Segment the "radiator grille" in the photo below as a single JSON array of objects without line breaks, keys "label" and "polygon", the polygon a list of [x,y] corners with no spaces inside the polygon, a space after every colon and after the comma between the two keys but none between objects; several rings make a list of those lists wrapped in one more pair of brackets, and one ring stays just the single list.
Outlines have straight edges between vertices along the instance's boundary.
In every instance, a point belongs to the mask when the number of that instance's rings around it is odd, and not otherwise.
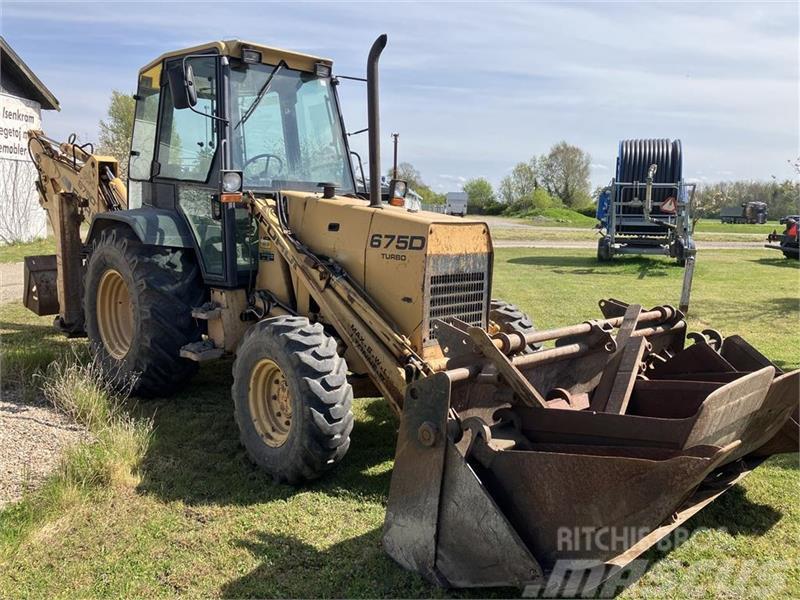
[{"label": "radiator grille", "polygon": [[444,320],[455,317],[471,325],[485,327],[485,321],[487,297],[487,271],[456,273],[435,275],[430,278],[429,331],[429,338],[434,340],[435,336],[430,324],[433,319],[440,319]]}]

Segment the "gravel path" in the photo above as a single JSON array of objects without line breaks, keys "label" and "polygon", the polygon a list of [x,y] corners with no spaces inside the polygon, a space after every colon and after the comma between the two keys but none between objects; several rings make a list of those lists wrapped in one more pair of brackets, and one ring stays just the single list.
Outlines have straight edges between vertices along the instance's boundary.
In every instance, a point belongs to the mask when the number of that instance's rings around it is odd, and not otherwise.
[{"label": "gravel path", "polygon": [[[493,244],[495,248],[543,248],[566,249],[595,249],[597,245],[596,241],[586,241],[582,240],[570,241],[541,241],[519,240],[494,240]],[[764,247],[764,242],[708,242],[696,241],[697,250],[753,249]]]},{"label": "gravel path", "polygon": [[40,398],[32,401],[24,398],[16,389],[5,389],[0,400],[0,510],[7,503],[18,500],[27,489],[35,488],[57,465],[63,451],[66,447],[87,438],[85,430],[54,409],[48,402]]},{"label": "gravel path", "polygon": [[13,302],[21,302],[23,293],[23,262],[16,263],[0,263],[0,303]]}]

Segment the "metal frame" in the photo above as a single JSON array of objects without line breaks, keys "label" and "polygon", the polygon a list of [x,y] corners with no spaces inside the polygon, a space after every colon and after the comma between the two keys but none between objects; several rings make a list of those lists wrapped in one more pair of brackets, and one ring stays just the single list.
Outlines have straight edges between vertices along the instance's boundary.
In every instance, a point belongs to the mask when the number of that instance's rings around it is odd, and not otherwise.
[{"label": "metal frame", "polygon": [[[671,189],[676,191],[677,211],[675,215],[664,214],[654,215],[648,220],[644,212],[640,215],[623,215],[622,208],[645,206],[643,201],[624,202],[620,200],[625,190],[632,190],[636,200],[642,196],[647,187],[646,182],[620,182],[613,179],[609,185],[611,192],[608,216],[608,229],[601,228],[601,232],[609,241],[609,250],[612,257],[616,254],[653,254],[684,258],[677,254],[677,242],[681,241],[686,257],[695,251],[692,217],[693,198],[696,190],[696,184],[683,181],[672,183],[652,183],[652,189]],[[641,226],[640,230],[623,231],[622,227],[635,227]],[[654,221],[659,221],[666,224],[660,231]],[[653,206],[658,207],[664,202],[653,202]]]}]

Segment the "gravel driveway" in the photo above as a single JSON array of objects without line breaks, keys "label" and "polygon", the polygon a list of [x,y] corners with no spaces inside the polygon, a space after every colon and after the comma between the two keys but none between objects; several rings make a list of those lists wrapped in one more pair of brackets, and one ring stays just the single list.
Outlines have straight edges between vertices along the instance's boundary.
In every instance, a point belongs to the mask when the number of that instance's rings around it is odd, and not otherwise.
[{"label": "gravel driveway", "polygon": [[87,437],[86,431],[55,410],[43,399],[24,399],[18,391],[5,389],[0,400],[0,478],[0,510],[7,503],[18,500],[26,490],[36,487],[57,465],[63,451],[66,447]]},{"label": "gravel driveway", "polygon": [[23,262],[16,263],[0,263],[0,303],[13,302],[21,302],[23,293]]},{"label": "gravel driveway", "polygon": [[[85,430],[57,411],[42,396],[32,399],[14,387],[6,386],[0,393],[0,510],[5,505],[19,499],[26,489],[35,488],[57,466],[64,448],[86,438]],[[21,302],[23,290],[23,263],[0,263],[0,303]]]}]

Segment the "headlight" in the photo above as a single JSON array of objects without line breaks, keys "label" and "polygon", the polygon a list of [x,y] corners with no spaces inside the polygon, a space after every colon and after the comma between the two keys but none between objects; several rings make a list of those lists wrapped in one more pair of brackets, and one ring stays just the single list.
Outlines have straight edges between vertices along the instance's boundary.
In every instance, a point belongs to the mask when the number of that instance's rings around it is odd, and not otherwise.
[{"label": "headlight", "polygon": [[226,193],[232,193],[241,191],[242,185],[242,177],[240,172],[236,171],[228,171],[223,173],[222,178],[222,190]]}]

